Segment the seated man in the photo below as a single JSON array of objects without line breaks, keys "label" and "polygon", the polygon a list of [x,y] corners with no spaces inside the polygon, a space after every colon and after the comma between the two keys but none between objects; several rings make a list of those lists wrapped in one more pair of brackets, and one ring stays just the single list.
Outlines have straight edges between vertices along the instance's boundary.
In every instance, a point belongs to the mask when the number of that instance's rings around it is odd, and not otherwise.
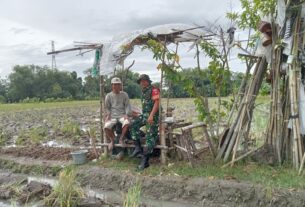
[{"label": "seated man", "polygon": [[111,152],[113,149],[115,136],[113,131],[112,129],[119,121],[122,125],[122,132],[119,141],[120,144],[124,144],[123,139],[128,129],[129,124],[129,120],[128,115],[132,114],[131,113],[131,112],[128,94],[126,92],[120,91],[122,90],[122,86],[121,81],[118,77],[114,77],[111,81],[111,83],[112,91],[106,95],[105,102],[105,115],[106,115],[104,128],[107,138],[110,138],[110,142],[108,148]]},{"label": "seated man", "polygon": [[151,155],[156,144],[158,137],[158,132],[159,110],[159,99],[160,93],[159,89],[152,86],[151,81],[148,75],[144,74],[139,76],[138,82],[142,90],[142,96],[141,100],[142,104],[142,114],[135,119],[132,125],[131,132],[132,139],[134,139],[136,146],[134,151],[131,157],[134,157],[142,153],[140,138],[140,128],[145,125],[146,129],[146,148],[144,148],[143,156],[141,162],[138,167],[139,170],[143,170],[145,168],[149,167],[149,158]]}]

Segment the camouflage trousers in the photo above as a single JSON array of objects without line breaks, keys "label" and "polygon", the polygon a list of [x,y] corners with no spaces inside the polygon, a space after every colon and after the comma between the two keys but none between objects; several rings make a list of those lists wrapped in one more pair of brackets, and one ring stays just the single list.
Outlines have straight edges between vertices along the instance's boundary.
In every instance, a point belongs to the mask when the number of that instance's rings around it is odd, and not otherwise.
[{"label": "camouflage trousers", "polygon": [[146,114],[142,114],[144,115],[141,115],[137,118],[134,121],[131,125],[131,136],[133,140],[140,140],[141,136],[140,135],[140,128],[143,126],[145,126],[146,130],[146,137],[147,153],[150,154],[152,153],[157,141],[158,137],[158,121],[159,117],[158,116],[154,116],[153,120],[153,124],[149,124],[147,123],[148,115]]}]

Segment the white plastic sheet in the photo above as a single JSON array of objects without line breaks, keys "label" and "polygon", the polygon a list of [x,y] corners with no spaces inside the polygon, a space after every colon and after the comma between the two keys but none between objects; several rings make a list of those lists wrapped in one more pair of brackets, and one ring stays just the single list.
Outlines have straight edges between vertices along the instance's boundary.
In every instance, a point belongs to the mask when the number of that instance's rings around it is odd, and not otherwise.
[{"label": "white plastic sheet", "polygon": [[157,35],[166,34],[170,34],[174,32],[183,31],[180,35],[176,36],[175,41],[178,42],[191,41],[195,41],[200,38],[205,34],[203,30],[198,28],[192,29],[195,26],[183,24],[166,24],[164,25],[160,25],[145,29],[146,30],[140,30],[130,33],[114,36],[111,42],[104,44],[102,51],[102,55],[100,65],[100,71],[102,75],[108,75],[112,73],[117,65],[121,63],[127,57],[122,54],[123,51],[122,46],[126,45],[130,43],[135,39],[141,35],[146,35],[149,33],[156,37]]},{"label": "white plastic sheet", "polygon": [[285,1],[283,0],[278,0],[277,5],[277,13],[276,22],[282,29],[285,22],[286,8]]},{"label": "white plastic sheet", "polygon": [[263,46],[262,43],[262,35],[260,39],[258,39],[255,52],[255,56],[262,57],[266,57],[266,61],[269,63],[271,63],[272,46],[271,44],[267,46]]}]

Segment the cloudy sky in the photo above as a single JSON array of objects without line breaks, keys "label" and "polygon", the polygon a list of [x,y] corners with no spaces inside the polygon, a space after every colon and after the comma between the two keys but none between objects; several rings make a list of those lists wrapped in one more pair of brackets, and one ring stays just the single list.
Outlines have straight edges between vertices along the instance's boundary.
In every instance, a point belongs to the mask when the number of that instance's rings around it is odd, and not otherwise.
[{"label": "cloudy sky", "polygon": [[[4,78],[11,72],[14,65],[19,64],[51,65],[51,56],[47,56],[46,53],[51,50],[51,40],[55,40],[55,49],[61,49],[71,47],[74,41],[99,42],[105,42],[111,40],[112,36],[161,24],[176,23],[184,23],[194,25],[206,25],[216,21],[225,28],[232,26],[229,21],[225,19],[225,13],[231,10],[238,11],[240,7],[238,0],[158,0],[151,1],[135,0],[110,0],[112,1],[101,0],[0,0],[0,77]],[[76,70],[79,76],[83,76],[83,71],[92,66],[94,53],[88,53],[83,56],[76,56],[77,52],[71,52],[69,53],[62,53],[56,56],[57,67],[61,70],[73,71]],[[156,68],[156,64],[152,59],[152,55],[147,52],[142,52],[138,49],[126,60],[126,65],[135,59],[135,64],[132,69],[137,72],[143,72],[149,69],[149,73],[155,80],[159,75],[158,71],[152,69]],[[193,58],[195,51],[188,52],[185,50],[181,52],[181,65],[184,67],[194,67],[196,62]],[[232,59],[233,70],[243,70],[233,65],[239,65]],[[202,65],[206,64],[204,59]]]}]

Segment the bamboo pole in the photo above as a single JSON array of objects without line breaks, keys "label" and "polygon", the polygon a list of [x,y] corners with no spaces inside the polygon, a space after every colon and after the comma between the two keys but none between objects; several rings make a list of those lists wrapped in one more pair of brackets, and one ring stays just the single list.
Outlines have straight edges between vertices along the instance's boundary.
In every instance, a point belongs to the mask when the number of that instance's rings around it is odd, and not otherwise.
[{"label": "bamboo pole", "polygon": [[256,148],[246,153],[235,159],[230,162],[229,162],[222,166],[222,168],[224,168],[228,166],[231,166],[235,163],[233,162],[236,162],[250,155],[251,154],[252,154],[261,148],[261,147],[257,148]]},{"label": "bamboo pole", "polygon": [[299,175],[301,175],[301,171],[302,172],[305,160],[305,152],[302,158],[302,159],[299,170]]},{"label": "bamboo pole", "polygon": [[300,29],[300,15],[299,13],[295,21],[292,52],[290,59],[292,59],[291,64],[289,64],[289,79],[291,106],[291,119],[292,123],[293,139],[293,148],[292,150],[294,155],[293,158],[293,162],[294,166],[298,169],[301,161],[303,152],[302,151],[300,130],[299,113],[298,105],[299,103],[299,99],[298,95],[299,89],[298,83],[299,85],[299,65],[296,58],[298,54],[299,35],[298,33]]},{"label": "bamboo pole", "polygon": [[[133,144],[114,144],[114,147],[127,148],[133,148],[136,146]],[[154,147],[155,149],[168,150],[169,148],[169,147],[164,145],[157,145]],[[103,143],[98,146],[107,147],[108,147],[108,143]],[[141,145],[141,147],[147,147],[147,145]]]},{"label": "bamboo pole", "polygon": [[[101,142],[103,143],[107,143],[107,140],[104,134],[103,125],[104,127],[104,103],[105,99],[104,88],[104,75],[101,75],[100,78],[100,126]],[[104,156],[108,156],[108,147],[104,147]]]},{"label": "bamboo pole", "polygon": [[[239,107],[237,111],[237,117],[231,125],[227,134],[226,137],[224,137],[225,140],[217,155],[216,160],[220,160],[224,155],[227,151],[231,151],[230,146],[231,145],[233,145],[232,141],[232,137],[235,137],[236,135],[236,128],[240,120],[240,117],[242,113],[244,106],[246,103],[246,102],[242,100],[246,97],[244,96],[239,105]],[[255,66],[253,76],[255,76],[259,67],[260,67],[262,60],[262,58],[259,58]],[[248,88],[244,90],[247,91],[248,91],[249,86]]]},{"label": "bamboo pole", "polygon": [[244,115],[240,122],[240,128],[238,132],[233,152],[232,165],[233,165],[236,156],[237,148],[240,142],[240,138],[243,136],[245,140],[248,138],[244,137],[249,134],[250,126],[252,118],[253,110],[254,103],[259,90],[260,86],[262,82],[263,76],[267,66],[266,60],[264,59],[261,63],[256,75],[255,76],[252,82],[253,84],[254,85],[250,84],[248,93],[246,97],[245,97],[247,105],[244,108]]},{"label": "bamboo pole", "polygon": [[247,69],[245,75],[242,80],[241,84],[239,88],[237,96],[234,101],[233,105],[228,118],[227,123],[228,127],[230,125],[231,119],[233,116],[234,111],[236,107],[237,105],[238,107],[238,100],[241,100],[243,98],[247,82],[251,68],[250,66],[247,66]]},{"label": "bamboo pole", "polygon": [[239,112],[235,121],[232,125],[226,137],[225,142],[216,158],[220,159],[224,153],[224,161],[226,162],[230,155],[233,148],[233,156],[232,163],[234,163],[238,146],[241,138],[248,134],[247,132],[250,128],[248,127],[252,119],[253,108],[255,100],[262,82],[263,76],[267,66],[266,58],[264,57],[258,62],[254,72],[252,81],[251,81],[247,90],[246,95],[243,99],[242,103],[239,108]]},{"label": "bamboo pole", "polygon": [[[166,145],[165,134],[165,123],[164,125],[162,118],[163,120],[162,111],[162,94],[163,80],[163,76],[164,72],[165,71],[161,70],[160,91],[159,108],[159,123],[160,141],[161,145],[165,146]],[[165,165],[166,163],[166,151],[165,149],[161,149],[161,163]],[[165,63],[165,57],[166,43],[166,39],[165,37],[164,46],[164,50],[162,56],[162,65],[166,64]]]}]

